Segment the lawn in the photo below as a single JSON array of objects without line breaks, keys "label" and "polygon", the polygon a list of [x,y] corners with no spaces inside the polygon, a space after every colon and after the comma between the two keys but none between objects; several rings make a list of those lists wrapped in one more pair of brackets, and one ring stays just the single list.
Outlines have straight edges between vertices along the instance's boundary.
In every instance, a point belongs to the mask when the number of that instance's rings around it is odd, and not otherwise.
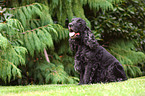
[{"label": "lawn", "polygon": [[19,86],[0,86],[0,96],[145,96],[145,77],[141,77],[139,78],[129,79],[129,80],[121,82],[117,82],[102,84],[104,83],[99,84],[83,85],[72,84],[60,85],[37,85]]}]

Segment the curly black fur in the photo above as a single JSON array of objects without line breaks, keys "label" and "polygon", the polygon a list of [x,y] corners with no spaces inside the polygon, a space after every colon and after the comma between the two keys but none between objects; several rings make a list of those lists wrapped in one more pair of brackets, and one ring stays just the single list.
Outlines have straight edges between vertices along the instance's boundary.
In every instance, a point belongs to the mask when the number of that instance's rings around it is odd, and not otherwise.
[{"label": "curly black fur", "polygon": [[73,18],[71,24],[70,22],[68,26],[70,33],[75,33],[74,35],[70,37],[69,42],[71,49],[71,50],[76,52],[75,55],[75,64],[74,66],[75,70],[79,72],[80,74],[80,80],[79,84],[85,84],[103,82],[107,82],[120,81],[127,80],[127,79],[126,75],[122,66],[117,59],[113,56],[105,49],[101,46],[99,44],[95,38],[93,34],[90,29],[86,26],[86,22],[83,19],[79,18]]}]

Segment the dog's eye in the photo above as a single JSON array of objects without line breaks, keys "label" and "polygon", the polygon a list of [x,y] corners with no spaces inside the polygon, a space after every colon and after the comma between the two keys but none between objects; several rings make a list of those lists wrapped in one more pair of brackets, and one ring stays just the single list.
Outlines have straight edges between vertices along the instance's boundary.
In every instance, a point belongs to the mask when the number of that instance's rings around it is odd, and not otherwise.
[{"label": "dog's eye", "polygon": [[77,23],[80,25],[82,25],[82,23],[80,22]]},{"label": "dog's eye", "polygon": [[80,18],[78,21],[77,19],[77,22],[81,22]]},{"label": "dog's eye", "polygon": [[79,20],[76,22],[80,25],[82,25],[82,24],[81,20]]},{"label": "dog's eye", "polygon": [[70,20],[73,22],[75,20]]}]

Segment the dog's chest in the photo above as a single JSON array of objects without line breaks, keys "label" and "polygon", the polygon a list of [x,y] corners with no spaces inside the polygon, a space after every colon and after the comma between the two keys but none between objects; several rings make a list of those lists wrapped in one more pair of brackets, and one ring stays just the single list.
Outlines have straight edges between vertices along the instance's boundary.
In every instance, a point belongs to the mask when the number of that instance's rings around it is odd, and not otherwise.
[{"label": "dog's chest", "polygon": [[91,49],[89,48],[84,45],[80,46],[78,49],[77,54],[80,54],[77,56],[81,56],[80,57],[85,59],[83,60],[87,59],[90,59],[95,57],[95,54],[93,50],[89,50]]}]

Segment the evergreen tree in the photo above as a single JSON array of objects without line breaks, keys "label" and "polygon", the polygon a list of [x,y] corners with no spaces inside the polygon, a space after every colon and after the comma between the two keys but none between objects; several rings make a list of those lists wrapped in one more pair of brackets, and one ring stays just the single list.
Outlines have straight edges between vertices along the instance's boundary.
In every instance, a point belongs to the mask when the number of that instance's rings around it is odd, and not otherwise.
[{"label": "evergreen tree", "polygon": [[89,6],[89,8],[95,12],[101,9],[104,11],[109,9],[113,9],[113,4],[117,3],[122,0],[10,0],[12,1],[7,0],[3,0],[0,4],[4,7],[1,7],[0,34],[0,79],[6,83],[14,84],[25,84],[34,83],[38,84],[51,83],[57,83],[61,84],[68,83],[75,83],[78,81],[77,74],[74,70],[73,65],[74,60],[73,59],[73,54],[70,50],[68,42],[68,31],[66,27],[67,23],[71,21],[72,18],[76,17],[80,17],[86,21],[88,26],[91,28],[90,21],[86,18],[83,6]]}]

